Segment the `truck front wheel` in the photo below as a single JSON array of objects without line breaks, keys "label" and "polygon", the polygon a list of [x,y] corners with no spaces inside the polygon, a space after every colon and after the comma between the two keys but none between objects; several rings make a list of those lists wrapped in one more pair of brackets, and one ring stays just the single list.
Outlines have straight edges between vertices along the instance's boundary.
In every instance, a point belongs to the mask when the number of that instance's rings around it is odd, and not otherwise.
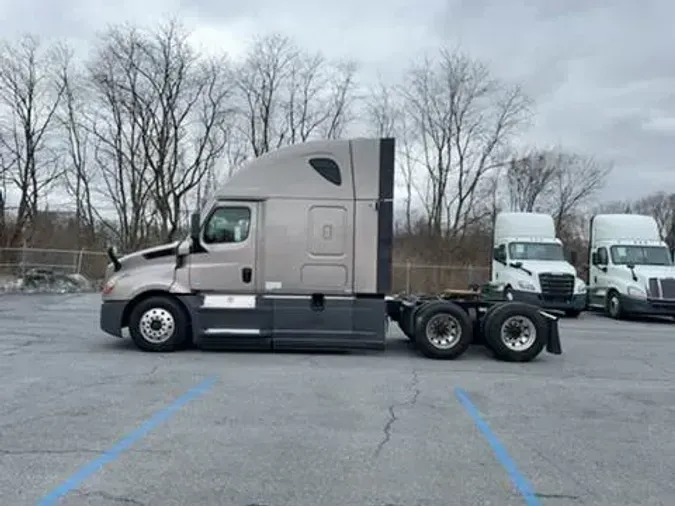
[{"label": "truck front wheel", "polygon": [[174,299],[169,297],[153,296],[139,302],[132,310],[129,320],[129,331],[132,339],[137,347],[143,351],[162,352],[171,352],[183,346],[189,338],[189,321],[182,306]]},{"label": "truck front wheel", "polygon": [[614,319],[618,320],[622,318],[623,314],[623,310],[620,299],[619,294],[613,290],[608,293],[605,306],[605,310],[608,316]]}]

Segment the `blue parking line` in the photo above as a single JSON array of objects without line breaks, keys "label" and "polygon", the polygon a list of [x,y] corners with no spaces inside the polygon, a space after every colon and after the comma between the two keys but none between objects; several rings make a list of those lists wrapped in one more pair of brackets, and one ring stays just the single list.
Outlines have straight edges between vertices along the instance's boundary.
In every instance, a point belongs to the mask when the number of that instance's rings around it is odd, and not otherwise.
[{"label": "blue parking line", "polygon": [[527,506],[541,506],[532,487],[526,478],[521,474],[516,465],[509,455],[504,446],[492,431],[487,423],[481,416],[477,408],[472,402],[466,392],[459,388],[455,388],[455,395],[473,420],[478,429],[487,440],[491,446],[497,459],[510,476],[512,482],[520,494],[524,499]]},{"label": "blue parking line", "polygon": [[38,506],[54,506],[58,500],[70,492],[76,489],[88,478],[94,474],[107,464],[113,462],[125,451],[144,438],[151,431],[169,419],[179,410],[189,402],[207,393],[214,384],[218,378],[213,377],[204,381],[181,396],[168,406],[156,413],[138,428],[120,440],[112,447],[103,453],[97,458],[82,467],[78,471],[47,494],[38,502]]}]

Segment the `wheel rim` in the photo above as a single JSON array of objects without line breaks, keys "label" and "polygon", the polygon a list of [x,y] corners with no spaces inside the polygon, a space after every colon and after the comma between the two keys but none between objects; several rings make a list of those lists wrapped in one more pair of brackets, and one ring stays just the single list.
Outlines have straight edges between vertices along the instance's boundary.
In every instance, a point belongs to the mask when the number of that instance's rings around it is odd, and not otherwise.
[{"label": "wheel rim", "polygon": [[439,314],[432,317],[427,324],[425,331],[427,339],[432,345],[438,349],[449,349],[455,346],[460,340],[462,333],[461,325],[457,319],[450,315],[444,314]]},{"label": "wheel rim", "polygon": [[537,339],[537,333],[536,328],[532,320],[523,316],[513,316],[505,320],[501,327],[501,339],[506,347],[514,351],[522,351],[531,347]]},{"label": "wheel rim", "polygon": [[618,297],[616,296],[612,296],[609,301],[610,307],[610,313],[612,316],[616,316],[618,314],[619,310],[620,303]]},{"label": "wheel rim", "polygon": [[175,328],[175,321],[173,316],[168,310],[161,308],[154,308],[147,311],[141,316],[139,328],[141,335],[146,341],[157,344],[165,342],[172,336]]}]

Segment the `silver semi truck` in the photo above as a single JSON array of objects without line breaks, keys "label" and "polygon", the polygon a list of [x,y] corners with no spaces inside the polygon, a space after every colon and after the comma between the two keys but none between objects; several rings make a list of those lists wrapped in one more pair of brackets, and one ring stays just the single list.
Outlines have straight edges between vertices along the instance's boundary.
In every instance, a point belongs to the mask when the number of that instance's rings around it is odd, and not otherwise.
[{"label": "silver semi truck", "polygon": [[313,141],[278,149],[249,162],[221,187],[201,212],[192,215],[189,237],[174,243],[155,247],[118,257],[113,248],[107,249],[110,260],[103,287],[100,326],[105,332],[121,338],[125,327],[136,345],[144,351],[171,351],[192,345],[202,348],[291,349],[347,350],[352,349],[384,349],[388,323],[393,319],[427,357],[452,359],[460,355],[473,343],[486,343],[499,358],[516,361],[532,360],[545,348],[552,353],[561,354],[556,318],[534,306],[518,302],[492,304],[470,295],[449,301],[438,296],[390,296],[392,267],[394,163],[395,139],[361,138],[348,140]]}]

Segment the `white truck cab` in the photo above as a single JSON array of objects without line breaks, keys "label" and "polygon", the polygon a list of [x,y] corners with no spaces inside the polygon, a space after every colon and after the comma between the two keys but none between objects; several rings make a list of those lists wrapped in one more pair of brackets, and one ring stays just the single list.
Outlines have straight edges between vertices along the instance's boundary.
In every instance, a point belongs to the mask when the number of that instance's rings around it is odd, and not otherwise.
[{"label": "white truck cab", "polygon": [[590,223],[589,260],[589,308],[602,309],[609,316],[616,319],[631,315],[662,315],[675,317],[675,267],[673,263],[673,254],[662,240],[656,222],[651,216],[630,214],[600,214],[592,217]]},{"label": "white truck cab", "polygon": [[556,237],[553,219],[550,215],[541,213],[506,212],[497,214],[494,230],[493,243],[494,250],[491,272],[491,283],[497,290],[501,290],[507,300],[517,300],[533,304],[548,309],[563,311],[569,316],[576,317],[586,308],[586,284],[577,275],[575,267],[565,259],[562,241]]}]

